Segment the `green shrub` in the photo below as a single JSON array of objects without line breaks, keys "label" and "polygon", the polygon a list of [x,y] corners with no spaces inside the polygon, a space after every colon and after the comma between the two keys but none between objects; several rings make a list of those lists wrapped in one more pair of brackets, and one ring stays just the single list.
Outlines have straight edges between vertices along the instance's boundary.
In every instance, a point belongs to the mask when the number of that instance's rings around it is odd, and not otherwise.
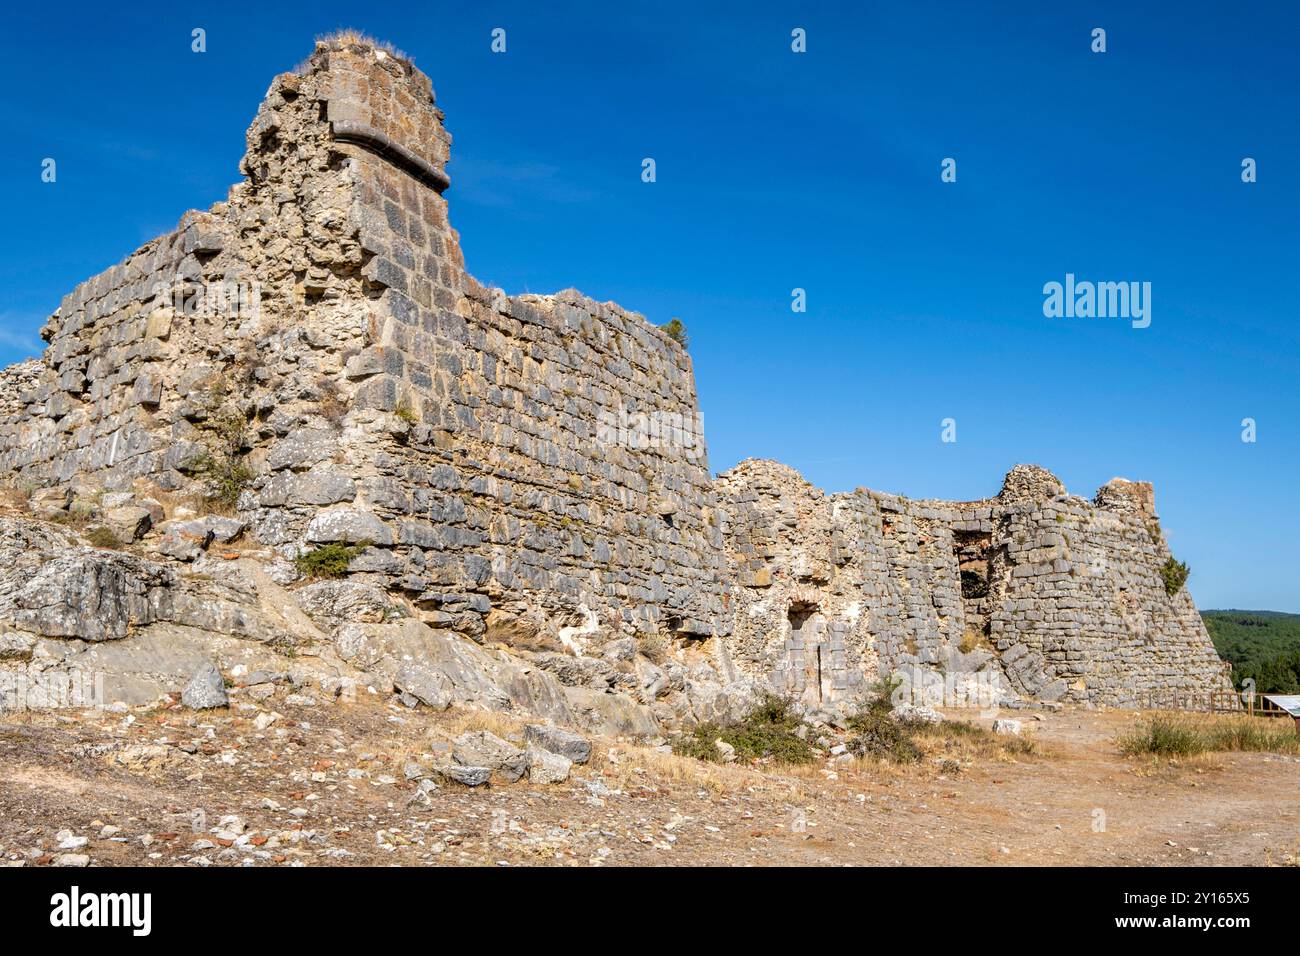
[{"label": "green shrub", "polygon": [[255,476],[245,459],[244,448],[247,436],[247,416],[243,411],[229,404],[234,389],[225,379],[220,379],[209,388],[206,404],[207,416],[197,424],[208,450],[181,468],[204,482],[204,499],[207,504],[219,510],[234,509],[240,495],[251,483]]},{"label": "green shrub", "polygon": [[371,542],[363,541],[353,545],[337,542],[322,545],[294,559],[295,568],[302,574],[315,578],[338,577],[348,572],[351,561],[370,546]]},{"label": "green shrub", "polygon": [[208,505],[223,509],[234,508],[240,495],[251,483],[255,475],[240,455],[218,453],[204,455],[191,466],[191,471],[205,482],[204,499]]},{"label": "green shrub", "polygon": [[887,680],[879,683],[873,693],[847,722],[851,736],[847,742],[848,751],[857,757],[876,757],[898,763],[914,763],[923,755],[912,736],[919,725],[914,722],[897,720],[892,715],[893,708],[892,697],[897,682]]},{"label": "green shrub", "polygon": [[1172,597],[1183,587],[1190,573],[1189,567],[1185,563],[1175,560],[1171,555],[1160,569],[1167,594]]},{"label": "green shrub", "polygon": [[686,328],[679,318],[673,317],[667,323],[660,327],[668,336],[678,343],[685,349],[689,347],[689,339]]},{"label": "green shrub", "polygon": [[850,718],[848,723],[853,735],[847,742],[848,751],[855,756],[883,758],[896,763],[914,763],[923,756],[912,735],[917,725],[894,719],[888,709],[869,707]]},{"label": "green shrub", "polygon": [[797,732],[801,721],[790,712],[790,702],[773,694],[765,694],[741,721],[726,723],[710,722],[696,726],[691,732],[675,736],[669,743],[676,754],[714,762],[723,762],[715,742],[721,740],[733,747],[738,761],[769,759],[775,763],[800,764],[811,762],[815,756],[813,749]]}]

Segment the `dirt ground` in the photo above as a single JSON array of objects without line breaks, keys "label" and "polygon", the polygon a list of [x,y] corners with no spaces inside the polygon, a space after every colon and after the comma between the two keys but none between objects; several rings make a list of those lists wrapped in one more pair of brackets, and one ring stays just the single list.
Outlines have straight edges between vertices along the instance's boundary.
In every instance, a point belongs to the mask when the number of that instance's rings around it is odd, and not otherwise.
[{"label": "dirt ground", "polygon": [[[0,724],[0,859],[15,865],[145,865],[1027,865],[1294,865],[1300,849],[1300,758],[1256,753],[1218,755],[1181,764],[1120,756],[1113,739],[1139,715],[1129,712],[1066,711],[1022,719],[1040,746],[1032,756],[929,755],[922,763],[902,767],[858,760],[782,769],[711,765],[622,742],[597,739],[593,759],[563,784],[514,783],[470,789],[447,783],[424,795],[407,774],[420,761],[435,762],[451,738],[469,728],[516,735],[522,725],[498,715],[464,712],[431,713],[367,698],[354,704],[303,706],[275,700],[276,722],[259,731],[250,712],[169,710],[7,715]],[[949,712],[987,726],[989,719]]]}]

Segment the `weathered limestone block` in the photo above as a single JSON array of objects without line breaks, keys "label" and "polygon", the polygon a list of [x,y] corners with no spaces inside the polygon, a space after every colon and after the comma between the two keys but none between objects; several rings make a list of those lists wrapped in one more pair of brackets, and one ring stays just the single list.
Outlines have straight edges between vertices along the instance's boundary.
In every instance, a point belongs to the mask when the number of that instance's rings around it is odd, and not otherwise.
[{"label": "weathered limestone block", "polygon": [[128,556],[105,551],[86,549],[52,557],[40,566],[29,579],[0,594],[0,623],[43,636],[73,638],[89,641],[114,640],[124,638],[132,627],[149,623],[160,616],[161,590],[170,584],[169,572]]},{"label": "weathered limestone block", "polygon": [[319,543],[340,542],[355,543],[366,542],[381,546],[392,546],[395,542],[393,531],[373,513],[354,508],[339,507],[323,511],[316,515],[308,526],[305,537],[307,541]]},{"label": "weathered limestone block", "polygon": [[258,501],[264,507],[297,506],[323,506],[355,500],[357,493],[357,483],[347,474],[319,464],[304,472],[282,472],[275,475],[258,493]]},{"label": "weathered limestone block", "polygon": [[217,708],[227,706],[229,700],[222,675],[215,664],[208,663],[197,671],[182,692],[181,701],[184,706],[195,710]]},{"label": "weathered limestone block", "polygon": [[465,733],[456,739],[453,750],[453,761],[462,766],[487,767],[503,782],[516,782],[529,770],[530,757],[528,752],[516,747],[486,731]]},{"label": "weathered limestone block", "polygon": [[143,536],[152,527],[153,515],[149,509],[134,504],[126,504],[104,510],[103,521],[119,541],[132,542]]},{"label": "weathered limestone block", "polygon": [[591,754],[591,742],[575,732],[552,726],[537,724],[530,724],[525,727],[525,739],[537,748],[562,756],[572,763],[579,764],[587,764]]}]

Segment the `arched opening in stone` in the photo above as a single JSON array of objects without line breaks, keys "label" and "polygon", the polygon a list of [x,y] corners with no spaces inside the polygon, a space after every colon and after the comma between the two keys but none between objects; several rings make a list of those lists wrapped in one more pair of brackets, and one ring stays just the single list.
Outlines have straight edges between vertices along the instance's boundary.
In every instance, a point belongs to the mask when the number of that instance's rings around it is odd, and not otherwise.
[{"label": "arched opening in stone", "polygon": [[795,602],[790,605],[787,615],[792,631],[801,630],[806,622],[818,611],[817,605],[809,602]]}]

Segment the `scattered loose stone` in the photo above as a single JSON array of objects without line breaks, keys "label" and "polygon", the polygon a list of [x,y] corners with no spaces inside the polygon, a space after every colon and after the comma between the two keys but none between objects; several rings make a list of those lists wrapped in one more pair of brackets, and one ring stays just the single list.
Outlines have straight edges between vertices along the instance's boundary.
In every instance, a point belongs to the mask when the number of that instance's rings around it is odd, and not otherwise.
[{"label": "scattered loose stone", "polygon": [[534,747],[529,749],[528,754],[530,760],[528,773],[530,781],[540,784],[550,784],[563,783],[568,779],[573,764],[568,758],[560,754]]},{"label": "scattered loose stone", "polygon": [[188,708],[198,710],[224,707],[228,706],[229,698],[222,675],[215,664],[209,663],[200,668],[191,679],[182,693],[182,704]]},{"label": "scattered loose stone", "polygon": [[491,768],[467,766],[453,764],[436,768],[437,773],[447,780],[470,787],[482,786],[488,783],[492,772]]}]

